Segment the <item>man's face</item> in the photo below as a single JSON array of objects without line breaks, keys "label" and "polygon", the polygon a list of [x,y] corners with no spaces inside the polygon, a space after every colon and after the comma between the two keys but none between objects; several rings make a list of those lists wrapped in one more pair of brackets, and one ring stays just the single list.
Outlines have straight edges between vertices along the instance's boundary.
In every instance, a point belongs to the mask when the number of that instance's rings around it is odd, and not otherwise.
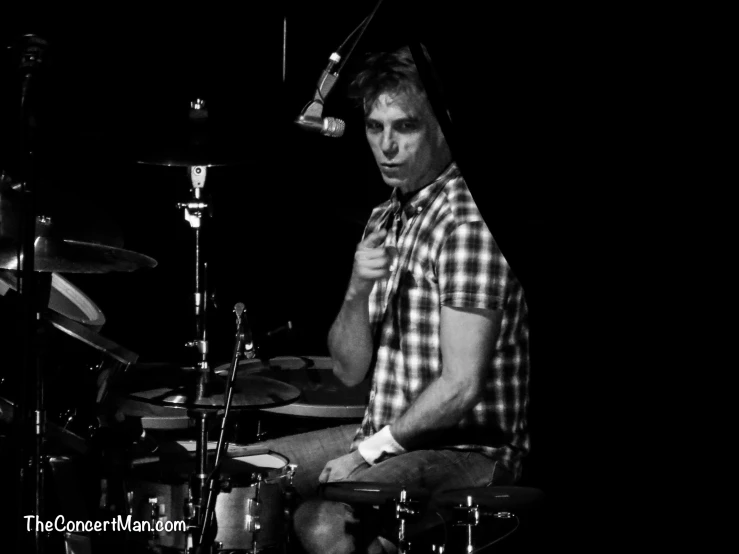
[{"label": "man's face", "polygon": [[451,160],[451,155],[438,122],[434,116],[425,96],[401,92],[396,94],[390,93],[380,94],[365,120],[367,138],[384,180],[388,185],[399,188],[405,193],[413,192],[429,183],[441,173]]}]

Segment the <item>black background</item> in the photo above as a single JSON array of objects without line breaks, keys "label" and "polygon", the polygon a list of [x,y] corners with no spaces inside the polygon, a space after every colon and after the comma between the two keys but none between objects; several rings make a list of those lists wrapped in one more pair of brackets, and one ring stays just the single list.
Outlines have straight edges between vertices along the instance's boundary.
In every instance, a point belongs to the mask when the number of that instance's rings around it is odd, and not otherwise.
[{"label": "black background", "polygon": [[[428,46],[453,119],[456,144],[464,153],[465,175],[487,222],[526,289],[531,315],[532,363],[530,420],[533,445],[522,484],[542,488],[550,498],[545,540],[560,546],[608,544],[614,537],[595,531],[613,523],[598,506],[611,504],[619,494],[621,455],[614,460],[612,447],[621,416],[603,408],[614,396],[611,314],[619,312],[619,290],[605,284],[602,258],[610,249],[600,234],[623,205],[625,177],[642,155],[635,142],[621,141],[635,81],[622,79],[629,32],[614,25],[620,15],[569,8],[491,6],[488,11],[469,1],[441,5],[386,0],[329,97],[323,114],[346,119],[348,132],[338,140],[303,132],[291,123],[309,99],[329,55],[375,6],[372,2],[282,3],[274,6],[204,7],[187,14],[183,8],[165,13],[129,8],[124,11],[39,11],[1,20],[3,45],[12,45],[22,33],[34,33],[49,40],[48,56],[35,84],[39,144],[36,169],[44,190],[83,218],[123,237],[125,248],[156,258],[156,269],[103,275],[74,274],[65,276],[95,301],[108,320],[100,333],[140,355],[140,361],[180,361],[188,358],[183,343],[193,339],[194,233],[175,204],[191,198],[187,169],[135,163],[137,154],[154,135],[178,129],[194,97],[205,98],[214,127],[241,163],[209,169],[206,184],[214,210],[205,230],[204,246],[217,306],[210,311],[212,362],[225,363],[231,353],[233,304],[244,301],[256,336],[292,321],[295,330],[261,346],[274,355],[326,355],[326,332],[340,305],[356,245],[371,208],[389,196],[364,141],[360,113],[342,96],[352,64],[366,50],[419,38]],[[17,80],[13,50],[3,50],[1,167],[17,173]],[[283,52],[283,23],[287,20],[286,48]]]}]

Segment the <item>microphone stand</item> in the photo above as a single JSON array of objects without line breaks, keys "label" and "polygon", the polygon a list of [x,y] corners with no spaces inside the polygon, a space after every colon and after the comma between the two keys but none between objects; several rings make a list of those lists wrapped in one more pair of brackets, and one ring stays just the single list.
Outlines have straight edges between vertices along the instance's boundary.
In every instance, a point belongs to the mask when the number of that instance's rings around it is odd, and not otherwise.
[{"label": "microphone stand", "polygon": [[[301,126],[321,130],[324,135],[337,137],[343,135],[343,123],[340,124],[340,128],[334,128],[335,123],[329,123],[322,118],[324,103],[337,80],[341,69],[345,64],[382,4],[383,0],[378,0],[371,13],[361,22],[329,57],[329,63],[322,73],[316,86],[313,100],[307,103],[294,122]],[[352,43],[348,53],[342,58],[341,52],[346,45],[356,34],[357,36]]]},{"label": "microphone stand", "polygon": [[213,469],[208,477],[208,492],[206,505],[202,518],[196,551],[197,554],[206,554],[210,548],[213,538],[207,535],[211,526],[215,508],[215,500],[217,496],[216,482],[219,477],[225,443],[225,433],[232,402],[233,388],[238,362],[242,351],[246,346],[246,358],[254,358],[255,354],[254,346],[250,333],[245,332],[243,317],[244,311],[244,303],[237,303],[234,308],[236,315],[236,332],[233,353],[227,384],[225,410],[222,418],[218,442],[216,448],[216,456]]}]

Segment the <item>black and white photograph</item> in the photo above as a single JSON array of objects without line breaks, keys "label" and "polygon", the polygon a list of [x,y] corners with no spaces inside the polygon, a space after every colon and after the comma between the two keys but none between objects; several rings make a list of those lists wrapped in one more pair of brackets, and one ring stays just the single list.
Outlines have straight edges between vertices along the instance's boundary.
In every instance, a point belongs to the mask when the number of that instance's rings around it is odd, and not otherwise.
[{"label": "black and white photograph", "polygon": [[[628,90],[607,14],[562,6],[404,0],[294,2],[34,8],[0,18],[0,552],[45,554],[257,554],[607,552],[631,523],[629,511],[611,519],[624,494],[619,466],[631,464],[629,446],[613,433],[630,401],[616,392],[623,383],[606,340],[629,340],[611,332],[611,314],[627,307],[601,282],[602,255],[614,256],[611,276],[626,278],[627,257],[601,241],[599,233],[627,193],[619,184],[632,163],[617,126]],[[606,408],[617,395],[619,411]],[[631,494],[647,498],[638,484]]]}]

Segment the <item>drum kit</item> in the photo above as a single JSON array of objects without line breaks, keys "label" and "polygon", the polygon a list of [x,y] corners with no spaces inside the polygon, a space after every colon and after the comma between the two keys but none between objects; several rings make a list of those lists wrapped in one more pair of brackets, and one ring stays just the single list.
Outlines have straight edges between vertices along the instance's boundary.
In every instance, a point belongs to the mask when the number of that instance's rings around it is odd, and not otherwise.
[{"label": "drum kit", "polygon": [[[202,125],[208,118],[204,100],[192,101],[189,120],[195,133],[182,144],[161,147],[161,152],[142,155],[139,163],[188,168],[192,198],[178,205],[195,234],[195,256],[193,306],[196,336],[186,344],[196,350],[198,362],[190,367],[174,364],[138,363],[138,355],[99,334],[107,319],[92,300],[62,275],[124,272],[157,267],[153,258],[95,240],[81,240],[65,235],[64,214],[37,214],[32,256],[21,248],[25,185],[3,172],[0,202],[0,296],[13,310],[24,304],[21,294],[25,256],[32,258],[33,278],[47,286],[40,288],[39,328],[55,330],[102,354],[103,361],[95,366],[96,384],[95,396],[66,414],[47,414],[45,397],[34,403],[18,391],[0,396],[0,414],[4,423],[22,428],[8,437],[23,446],[37,440],[41,445],[29,465],[38,464],[34,516],[47,517],[44,475],[49,472],[55,480],[66,471],[74,456],[85,457],[101,443],[106,431],[121,423],[136,421],[142,431],[129,446],[138,453],[126,460],[123,471],[101,474],[95,489],[97,514],[86,508],[70,510],[96,518],[121,515],[156,526],[157,521],[184,522],[184,528],[174,534],[152,531],[128,533],[131,542],[144,548],[199,552],[241,551],[262,552],[286,544],[285,511],[293,492],[289,486],[296,467],[278,452],[229,444],[225,437],[233,412],[295,417],[310,421],[359,420],[364,413],[369,387],[347,388],[332,375],[330,358],[284,357],[260,360],[242,302],[235,305],[236,323],[232,363],[213,367],[209,358],[207,264],[202,238],[203,220],[211,214],[204,190],[208,168],[235,162],[213,146]],[[65,549],[91,553],[95,536],[66,533]],[[146,435],[179,430],[189,432],[195,427],[195,440],[163,440],[150,447]],[[43,422],[28,441],[28,420],[41,413]],[[38,364],[43,367],[46,348],[39,342],[35,343]],[[44,550],[45,537],[36,532],[33,548]],[[219,421],[218,441],[210,441],[208,435]],[[68,481],[63,497],[79,495]],[[92,413],[81,426],[73,420],[83,419],[77,411]],[[266,435],[258,418],[257,442]],[[43,372],[36,386],[44,390]]]},{"label": "drum kit", "polygon": [[[291,484],[298,467],[281,454],[258,444],[267,432],[260,425],[270,417],[286,417],[324,427],[339,421],[359,421],[364,414],[370,384],[349,389],[334,377],[327,357],[278,357],[260,360],[243,303],[235,304],[234,344],[230,363],[213,366],[210,361],[208,310],[210,295],[202,228],[212,209],[204,189],[209,168],[238,162],[205,132],[208,115],[205,102],[199,98],[190,103],[190,124],[193,133],[138,157],[138,163],[187,169],[191,185],[191,200],[177,204],[194,233],[194,288],[192,299],[195,335],[187,344],[196,352],[197,363],[189,365],[138,363],[138,355],[99,334],[107,319],[92,300],[61,275],[124,272],[155,268],[158,262],[144,254],[127,250],[90,228],[80,237],[61,213],[37,213],[31,157],[19,164],[26,167],[19,181],[2,172],[0,189],[0,308],[18,318],[23,351],[16,361],[29,376],[13,394],[0,390],[0,430],[11,429],[3,443],[19,450],[14,474],[20,478],[21,509],[41,520],[53,519],[48,476],[53,481],[58,512],[69,519],[137,521],[148,525],[131,528],[124,535],[66,529],[63,541],[64,552],[90,554],[99,547],[112,552],[181,552],[198,554],[228,552],[288,552],[290,514],[296,496]],[[321,492],[325,498],[358,505],[390,506],[401,554],[410,551],[414,524],[431,502],[454,513],[449,521],[466,529],[464,551],[477,552],[475,531],[484,517],[515,518],[517,509],[539,502],[539,491],[517,487],[453,491],[433,500],[423,492],[386,484],[346,482],[323,485]],[[94,367],[95,389],[84,405],[59,414],[47,413],[47,400],[53,400],[54,390],[44,391],[49,335],[60,334],[102,357]],[[38,527],[17,540],[23,551],[45,552],[50,536]],[[31,81],[32,69],[39,61],[45,45],[34,38],[25,52],[24,95]],[[257,430],[249,444],[227,440],[227,432],[236,436],[239,423],[257,420]],[[135,437],[115,433],[116,427],[132,420],[137,424]],[[430,546],[434,552],[449,551],[446,539]],[[186,440],[165,439],[174,430],[188,433]],[[21,156],[25,156],[29,145],[21,139]],[[166,440],[149,440],[157,433]]]}]

